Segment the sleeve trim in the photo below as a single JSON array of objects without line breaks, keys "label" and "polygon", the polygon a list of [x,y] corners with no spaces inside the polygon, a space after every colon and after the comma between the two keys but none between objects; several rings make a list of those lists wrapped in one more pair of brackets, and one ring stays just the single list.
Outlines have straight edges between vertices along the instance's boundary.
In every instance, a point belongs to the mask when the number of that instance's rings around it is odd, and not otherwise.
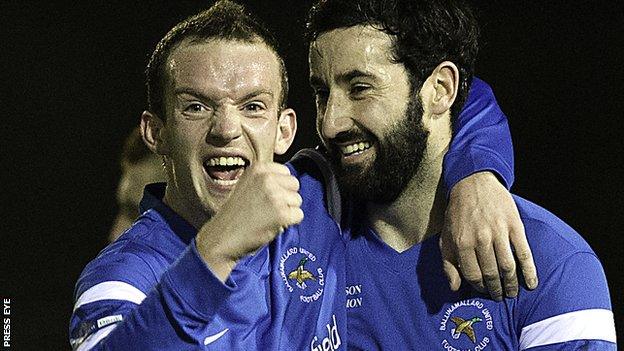
[{"label": "sleeve trim", "polygon": [[139,289],[125,282],[119,281],[107,281],[95,285],[80,295],[74,306],[73,311],[75,311],[80,307],[86,304],[102,300],[120,300],[133,302],[138,305],[146,298],[146,295]]},{"label": "sleeve trim", "polygon": [[604,309],[586,309],[557,315],[526,326],[522,329],[520,337],[520,350],[530,349],[529,348],[578,340],[601,340],[614,343],[616,342],[616,335],[613,315],[612,311]]}]

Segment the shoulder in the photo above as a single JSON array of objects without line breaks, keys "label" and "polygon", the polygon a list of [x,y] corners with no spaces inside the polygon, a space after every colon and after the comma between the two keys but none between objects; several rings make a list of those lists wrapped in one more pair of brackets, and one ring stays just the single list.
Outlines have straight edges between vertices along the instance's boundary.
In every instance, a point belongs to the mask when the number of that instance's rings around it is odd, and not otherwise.
[{"label": "shoulder", "polygon": [[327,213],[337,222],[341,222],[342,212],[342,201],[336,178],[331,165],[329,161],[321,150],[315,149],[302,149],[286,164],[290,170],[292,175],[298,178],[300,185],[300,193],[303,199],[303,203],[302,208],[306,214],[316,211]]},{"label": "shoulder", "polygon": [[77,299],[85,292],[96,285],[106,282],[119,282],[131,285],[145,294],[155,286],[166,268],[179,256],[186,246],[178,242],[177,238],[165,222],[156,211],[151,210],[146,212],[125,232],[117,240],[106,247],[90,262],[86,266],[79,277],[75,290],[75,298]]},{"label": "shoulder", "polygon": [[535,299],[549,302],[543,305],[542,312],[547,315],[549,310],[553,309],[559,312],[591,308],[611,308],[609,293],[605,274],[599,259],[591,248],[581,235],[560,219],[548,211],[530,202],[519,197],[515,197],[533,255],[537,270],[539,281],[539,285],[536,290],[528,292],[526,296],[530,298],[532,305]]},{"label": "shoulder", "polygon": [[316,149],[302,149],[286,164],[292,175],[298,179],[300,184],[299,192],[303,201],[301,207],[304,213],[304,220],[298,225],[292,227],[301,234],[296,236],[297,240],[310,241],[317,245],[322,242],[324,247],[332,243],[331,239],[340,237],[344,240],[338,225],[343,219],[343,204],[336,178],[331,165],[322,150]]},{"label": "shoulder", "polygon": [[547,210],[525,199],[514,196],[525,230],[528,241],[532,251],[538,274],[539,282],[538,288],[530,293],[534,298],[538,295],[547,300],[555,300],[555,294],[557,303],[563,305],[568,304],[567,308],[585,303],[594,304],[598,307],[610,308],[610,302],[607,283],[603,268],[599,258],[580,234],[563,221]]},{"label": "shoulder", "polygon": [[542,267],[560,262],[573,255],[583,253],[595,257],[595,253],[579,233],[562,220],[547,210],[525,199],[514,195],[514,199],[518,208],[522,222],[523,222],[528,240],[536,260],[536,264],[541,265]]},{"label": "shoulder", "polygon": [[290,170],[292,175],[296,177],[307,185],[318,188],[322,191],[324,186],[330,182],[333,175],[329,162],[321,152],[315,149],[303,149],[298,152],[293,157],[286,165]]},{"label": "shoulder", "polygon": [[75,286],[73,312],[70,321],[70,338],[72,345],[77,345],[96,333],[102,337],[112,330],[113,326],[145,299],[150,291],[158,284],[162,275],[184,248],[182,244],[175,244],[176,237],[157,211],[149,210],[144,213],[122,236],[102,250],[83,270]]}]

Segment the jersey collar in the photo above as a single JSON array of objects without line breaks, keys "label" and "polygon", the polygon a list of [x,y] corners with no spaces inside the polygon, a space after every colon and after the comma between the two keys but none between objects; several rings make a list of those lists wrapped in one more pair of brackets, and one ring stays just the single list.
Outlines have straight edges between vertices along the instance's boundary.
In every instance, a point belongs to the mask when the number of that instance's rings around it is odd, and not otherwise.
[{"label": "jersey collar", "polygon": [[141,200],[139,208],[141,213],[151,209],[157,211],[166,222],[175,234],[178,235],[188,246],[197,233],[197,229],[195,228],[162,201],[165,193],[166,183],[152,183],[154,184],[149,184],[145,187],[142,200]]}]

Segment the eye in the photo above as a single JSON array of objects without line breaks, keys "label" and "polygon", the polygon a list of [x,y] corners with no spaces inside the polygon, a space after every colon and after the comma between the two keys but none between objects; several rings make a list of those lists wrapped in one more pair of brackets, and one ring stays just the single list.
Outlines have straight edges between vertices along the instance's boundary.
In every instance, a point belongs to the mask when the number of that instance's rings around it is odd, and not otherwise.
[{"label": "eye", "polygon": [[186,112],[195,113],[199,113],[207,111],[207,108],[203,105],[199,103],[191,103],[183,110]]},{"label": "eye", "polygon": [[350,93],[355,95],[364,93],[373,87],[368,84],[362,83],[356,83],[352,85],[350,89]]},{"label": "eye", "polygon": [[250,112],[257,113],[255,112],[260,112],[266,109],[266,108],[263,103],[257,102],[251,102],[249,103],[244,105],[243,108],[245,111]]}]

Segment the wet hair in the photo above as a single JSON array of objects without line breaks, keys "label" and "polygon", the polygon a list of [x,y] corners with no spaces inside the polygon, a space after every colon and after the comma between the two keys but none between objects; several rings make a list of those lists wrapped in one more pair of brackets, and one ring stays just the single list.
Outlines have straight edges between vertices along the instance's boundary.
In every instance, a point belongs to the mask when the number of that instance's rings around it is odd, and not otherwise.
[{"label": "wet hair", "polygon": [[148,109],[166,121],[166,114],[164,102],[164,96],[167,79],[166,63],[173,50],[183,41],[188,39],[194,42],[205,42],[211,40],[226,40],[250,43],[264,43],[274,52],[280,65],[281,81],[281,92],[279,104],[282,109],[286,106],[288,93],[288,79],[284,61],[279,53],[277,41],[268,29],[256,18],[245,12],[244,7],[229,0],[220,0],[208,9],[186,19],[174,26],[157,45],[147,66],[146,73],[146,82]]},{"label": "wet hair", "polygon": [[306,39],[311,42],[317,39],[321,34],[336,29],[362,25],[369,25],[392,36],[393,37],[392,60],[397,63],[402,63],[408,71],[412,92],[419,92],[425,80],[441,62],[449,60],[457,65],[460,78],[457,98],[451,109],[451,120],[455,120],[461,110],[467,96],[474,72],[474,65],[478,51],[478,42],[479,30],[475,14],[467,4],[459,0],[319,0],[312,7],[308,16]]}]

